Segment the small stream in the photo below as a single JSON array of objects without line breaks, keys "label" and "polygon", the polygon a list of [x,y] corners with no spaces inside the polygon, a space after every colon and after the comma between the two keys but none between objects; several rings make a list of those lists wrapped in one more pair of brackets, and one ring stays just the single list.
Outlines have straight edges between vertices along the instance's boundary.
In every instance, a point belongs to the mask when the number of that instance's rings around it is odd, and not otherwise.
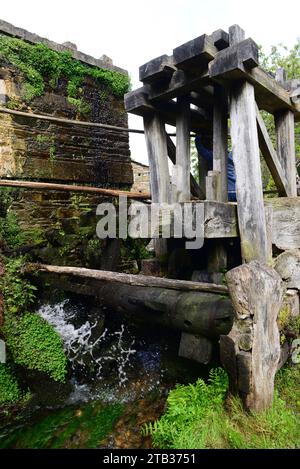
[{"label": "small stream", "polygon": [[62,338],[65,351],[69,359],[70,369],[67,383],[63,385],[52,382],[41,377],[33,378],[34,395],[21,410],[13,409],[4,426],[0,427],[0,448],[151,448],[151,439],[142,435],[141,429],[143,425],[158,418],[163,412],[169,390],[178,383],[187,383],[208,375],[209,367],[200,365],[177,356],[180,334],[176,332],[155,327],[130,325],[113,312],[92,306],[81,297],[73,296],[62,301],[40,304],[37,313],[52,325]]}]

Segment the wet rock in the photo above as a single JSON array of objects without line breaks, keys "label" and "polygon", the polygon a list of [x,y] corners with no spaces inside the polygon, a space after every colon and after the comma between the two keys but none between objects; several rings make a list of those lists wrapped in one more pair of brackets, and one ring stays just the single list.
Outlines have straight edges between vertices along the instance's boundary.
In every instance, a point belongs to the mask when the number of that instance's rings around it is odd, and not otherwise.
[{"label": "wet rock", "polygon": [[45,233],[45,236],[48,241],[52,246],[56,247],[63,246],[64,244],[64,236],[58,229],[50,228],[52,229],[48,229]]}]

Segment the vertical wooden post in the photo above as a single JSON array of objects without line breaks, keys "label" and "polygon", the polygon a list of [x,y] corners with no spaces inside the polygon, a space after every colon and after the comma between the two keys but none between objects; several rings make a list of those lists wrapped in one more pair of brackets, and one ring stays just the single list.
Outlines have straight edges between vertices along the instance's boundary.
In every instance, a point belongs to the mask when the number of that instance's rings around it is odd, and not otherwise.
[{"label": "vertical wooden post", "polygon": [[[277,154],[279,159],[287,181],[289,193],[291,197],[297,196],[296,177],[297,173],[296,172],[295,145],[294,122],[294,116],[292,111],[282,111],[274,115],[277,141]],[[283,68],[279,68],[276,72],[275,78],[282,86],[286,80],[286,70]]]},{"label": "vertical wooden post", "polygon": [[178,202],[190,201],[190,128],[190,104],[187,97],[177,97],[177,106],[178,112],[176,120],[176,170],[177,176],[176,178],[177,184]]},{"label": "vertical wooden post", "polygon": [[[262,180],[261,173],[259,147],[256,120],[256,113],[254,88],[252,84],[245,81],[241,83],[236,83],[231,91],[230,109],[231,127],[231,133],[233,156],[236,174],[236,185],[237,205],[242,257],[245,262],[249,262],[253,260],[267,261],[268,254],[265,212],[264,210]],[[241,41],[244,37],[243,31],[239,26],[235,25],[229,28],[229,35],[231,44]]]},{"label": "vertical wooden post", "polygon": [[[168,163],[167,139],[164,122],[162,121],[161,117],[155,114],[144,117],[144,127],[146,143],[149,161],[150,179],[152,202],[157,203],[170,203],[170,181]],[[167,239],[156,239],[154,243],[156,255],[158,257],[167,254]]]},{"label": "vertical wooden post", "polygon": [[[227,114],[228,112],[224,92],[221,86],[215,84],[215,92],[214,90],[215,99],[213,121],[213,171],[208,172],[206,193],[208,199],[224,202],[228,202],[228,175],[227,171],[228,161],[228,150],[227,139],[228,125]],[[227,267],[227,254],[223,242],[216,240],[210,254],[208,262],[208,271],[213,272],[219,272]]]},{"label": "vertical wooden post", "polygon": [[228,156],[227,134],[228,132],[227,113],[228,113],[226,101],[223,90],[219,85],[215,85],[215,91],[214,93],[215,99],[213,121],[213,170],[220,172],[220,189],[217,200],[223,202],[228,202],[228,178],[227,174]]},{"label": "vertical wooden post", "polygon": [[277,154],[279,159],[288,183],[289,194],[293,197],[297,197],[296,176],[295,142],[294,125],[294,115],[292,111],[287,110],[276,114],[275,117],[275,125],[277,141]]}]

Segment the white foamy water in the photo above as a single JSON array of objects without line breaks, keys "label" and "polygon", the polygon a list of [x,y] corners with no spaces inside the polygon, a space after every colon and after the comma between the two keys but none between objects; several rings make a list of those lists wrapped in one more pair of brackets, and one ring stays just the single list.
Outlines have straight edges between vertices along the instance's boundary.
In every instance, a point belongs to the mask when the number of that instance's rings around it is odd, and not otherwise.
[{"label": "white foamy water", "polygon": [[[62,339],[66,353],[74,370],[78,365],[85,366],[85,355],[94,364],[95,372],[95,378],[101,379],[104,365],[108,362],[113,363],[117,371],[119,386],[124,385],[128,380],[126,373],[126,369],[130,364],[131,357],[137,352],[133,348],[135,340],[133,339],[130,344],[126,343],[124,334],[126,329],[122,323],[120,330],[111,332],[105,329],[99,337],[92,337],[93,330],[97,325],[97,320],[93,324],[88,321],[76,328],[72,321],[76,315],[76,308],[70,312],[70,307],[67,309],[68,299],[54,305],[44,304],[38,309],[38,314],[53,326]],[[107,338],[113,344],[107,352],[105,348],[101,354],[101,346],[102,349]]]}]

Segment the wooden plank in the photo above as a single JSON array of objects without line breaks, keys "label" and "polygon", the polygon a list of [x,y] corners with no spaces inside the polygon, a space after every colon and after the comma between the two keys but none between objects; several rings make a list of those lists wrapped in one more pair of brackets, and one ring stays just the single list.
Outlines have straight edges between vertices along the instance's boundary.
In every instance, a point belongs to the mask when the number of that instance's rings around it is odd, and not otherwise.
[{"label": "wooden plank", "polygon": [[103,196],[112,197],[125,196],[131,199],[148,199],[152,196],[148,193],[144,193],[125,191],[114,189],[107,189],[95,187],[83,186],[67,184],[49,183],[29,181],[24,181],[8,180],[0,179],[0,187],[17,187],[26,189],[37,190],[53,190],[57,191],[80,192],[98,194]]},{"label": "wooden plank", "polygon": [[254,88],[249,82],[244,82],[235,86],[231,92],[230,114],[231,122],[231,134],[233,153],[233,157],[236,174],[236,188],[239,228],[241,240],[241,250],[244,261],[249,262],[256,259],[266,263],[267,259],[267,244],[266,223],[264,209],[263,194],[256,120],[256,113],[254,93]]},{"label": "wooden plank", "polygon": [[[192,174],[190,174],[190,182],[191,194],[196,197],[200,199],[205,199],[205,193],[202,191],[197,182]],[[176,164],[176,147],[169,135],[167,135],[167,141],[168,155],[173,164]]]},{"label": "wooden plank", "polygon": [[212,38],[204,34],[173,49],[173,54],[174,64],[177,68],[190,70],[196,67],[198,68],[203,65],[206,66],[208,62],[214,58],[218,51],[213,42]]},{"label": "wooden plank", "polygon": [[277,187],[279,191],[280,195],[287,196],[291,196],[290,188],[286,177],[276,152],[274,149],[272,142],[268,134],[265,124],[257,106],[256,107],[256,114],[257,124],[259,143],[260,149],[264,157],[271,174]]},{"label": "wooden plank", "polygon": [[207,292],[212,293],[227,294],[229,289],[224,285],[217,285],[208,283],[204,283],[180,280],[140,275],[135,275],[101,270],[97,270],[78,267],[56,266],[50,265],[30,263],[26,265],[25,270],[27,273],[32,272],[39,271],[63,275],[67,275],[107,282],[112,282],[116,284],[121,284],[138,286],[162,288],[173,290]]},{"label": "wooden plank", "polygon": [[156,82],[160,80],[169,80],[176,69],[174,65],[173,56],[163,55],[162,56],[155,58],[139,67],[139,80],[145,83],[151,83]]},{"label": "wooden plank", "polygon": [[190,124],[190,105],[188,97],[179,97],[177,100],[178,113],[176,123],[176,160],[177,181],[178,202],[190,201]]},{"label": "wooden plank", "polygon": [[250,38],[231,46],[219,52],[216,56],[214,60],[209,63],[209,71],[210,77],[215,78],[221,77],[226,78],[230,72],[238,70],[242,72],[257,66],[259,62],[258,55],[258,47],[254,41]]},{"label": "wooden plank", "polygon": [[216,200],[223,202],[228,202],[228,176],[227,172],[228,160],[228,147],[227,143],[228,127],[227,118],[228,114],[226,97],[223,90],[219,85],[215,85],[215,98],[213,122],[213,170],[220,172],[220,189]]},{"label": "wooden plank", "polygon": [[300,197],[294,198],[275,198],[265,199],[265,205],[273,207],[273,216],[272,239],[273,244],[280,250],[296,249],[300,249]]},{"label": "wooden plank", "polygon": [[296,197],[297,196],[296,177],[296,169],[295,146],[294,119],[294,115],[289,109],[275,114],[275,124],[277,143],[277,152],[279,160],[287,181],[288,186],[288,195]]}]

